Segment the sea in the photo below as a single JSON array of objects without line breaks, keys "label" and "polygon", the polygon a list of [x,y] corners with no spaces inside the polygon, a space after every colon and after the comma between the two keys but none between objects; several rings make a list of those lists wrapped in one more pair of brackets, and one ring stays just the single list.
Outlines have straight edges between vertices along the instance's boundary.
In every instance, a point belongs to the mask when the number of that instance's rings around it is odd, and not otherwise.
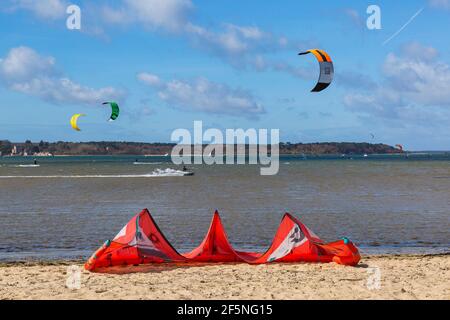
[{"label": "sea", "polygon": [[350,238],[360,249],[363,254],[422,254],[445,253],[450,251],[450,152],[424,152],[395,155],[281,156],[279,173],[273,176],[260,176],[260,165],[188,165],[188,170],[194,172],[194,176],[184,176],[179,166],[173,164],[170,157],[156,156],[77,156],[36,158],[37,166],[32,157],[0,157],[0,261],[86,259],[106,240],[114,238],[118,231],[137,213],[147,207],[163,233],[179,252],[185,252],[199,245],[206,233],[214,211],[219,210],[229,239],[235,248],[244,250],[265,251],[269,246],[284,212],[290,212],[326,241],[333,241],[345,237]]}]

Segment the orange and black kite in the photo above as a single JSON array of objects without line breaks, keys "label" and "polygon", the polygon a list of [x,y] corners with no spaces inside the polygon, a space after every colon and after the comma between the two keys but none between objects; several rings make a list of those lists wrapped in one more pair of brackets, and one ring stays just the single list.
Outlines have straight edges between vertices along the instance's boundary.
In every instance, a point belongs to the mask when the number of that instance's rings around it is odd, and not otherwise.
[{"label": "orange and black kite", "polygon": [[320,66],[320,74],[318,82],[311,92],[319,92],[323,90],[328,87],[331,83],[333,79],[334,73],[334,68],[333,63],[329,55],[325,51],[317,49],[313,49],[303,52],[299,53],[299,55],[305,55],[310,53],[314,55],[318,61]]}]

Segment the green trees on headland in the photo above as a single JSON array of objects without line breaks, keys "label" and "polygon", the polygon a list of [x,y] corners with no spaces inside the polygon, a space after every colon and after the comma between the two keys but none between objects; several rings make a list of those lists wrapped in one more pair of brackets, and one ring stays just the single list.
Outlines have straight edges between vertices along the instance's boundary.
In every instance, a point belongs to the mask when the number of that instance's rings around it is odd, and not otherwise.
[{"label": "green trees on headland", "polygon": [[[13,143],[7,140],[0,140],[0,154],[4,156],[9,155],[110,155],[161,155],[170,154],[175,144],[171,143],[152,143],[130,142],[109,142],[105,141],[99,142],[66,142],[62,141],[54,142],[44,142],[34,143],[28,140],[24,143]],[[309,143],[280,143],[280,154],[303,154],[307,155],[336,154],[378,154],[401,153],[398,149],[388,145],[382,144],[343,142]]]}]

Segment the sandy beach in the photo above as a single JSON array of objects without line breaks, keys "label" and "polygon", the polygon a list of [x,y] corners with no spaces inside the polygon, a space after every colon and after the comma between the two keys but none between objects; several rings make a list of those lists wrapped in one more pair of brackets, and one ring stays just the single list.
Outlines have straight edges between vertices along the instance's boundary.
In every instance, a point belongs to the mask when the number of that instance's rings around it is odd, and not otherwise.
[{"label": "sandy beach", "polygon": [[[245,264],[225,264],[186,266],[162,265],[150,265],[134,267],[122,267],[114,269],[114,273],[90,273],[82,270],[79,289],[67,287],[68,274],[73,274],[73,265],[77,266],[76,270],[81,270],[83,264],[70,262],[46,263],[13,263],[0,265],[0,299],[446,299],[450,299],[450,255],[419,255],[369,256],[363,257],[358,267],[348,267],[335,264],[274,264],[253,266]],[[74,282],[69,282],[72,287]]]}]

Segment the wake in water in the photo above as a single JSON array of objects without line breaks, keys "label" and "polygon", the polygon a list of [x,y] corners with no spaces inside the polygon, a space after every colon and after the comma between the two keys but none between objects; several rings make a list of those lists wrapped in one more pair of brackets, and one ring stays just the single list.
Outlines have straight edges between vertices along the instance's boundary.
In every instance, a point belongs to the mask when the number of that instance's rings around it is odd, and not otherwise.
[{"label": "wake in water", "polygon": [[161,162],[135,162],[132,164],[137,165],[158,165],[163,163]]},{"label": "wake in water", "polygon": [[36,164],[31,164],[27,165],[12,165],[9,167],[22,168],[33,168],[40,167],[40,165]]},{"label": "wake in water", "polygon": [[167,169],[157,169],[154,171],[153,171],[152,175],[156,177],[181,176],[191,175],[193,173],[186,171],[182,171],[169,168],[165,168]]},{"label": "wake in water", "polygon": [[40,179],[50,179],[69,178],[73,179],[82,178],[142,178],[165,177],[176,177],[189,176],[194,174],[192,172],[176,170],[169,168],[164,169],[157,169],[149,174],[133,174],[111,175],[44,175],[26,175],[4,176],[0,176],[0,179]]}]

